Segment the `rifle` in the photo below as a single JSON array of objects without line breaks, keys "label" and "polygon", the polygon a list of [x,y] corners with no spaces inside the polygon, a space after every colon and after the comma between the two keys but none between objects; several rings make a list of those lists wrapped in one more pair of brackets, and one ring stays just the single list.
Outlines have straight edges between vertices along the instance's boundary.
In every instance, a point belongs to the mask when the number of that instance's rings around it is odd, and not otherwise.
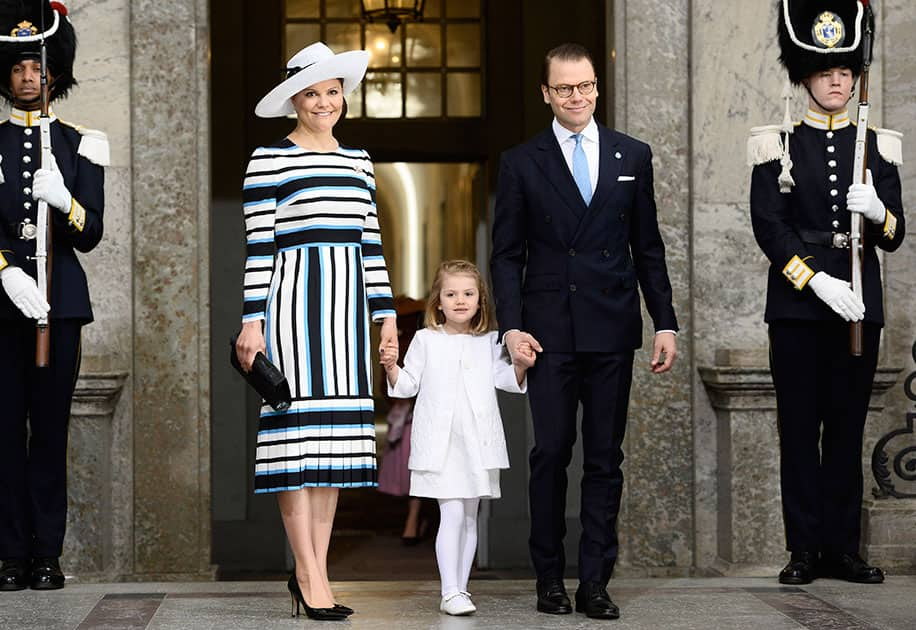
[{"label": "rifle", "polygon": [[[852,178],[852,182],[867,183],[867,150],[866,143],[869,106],[868,97],[869,71],[871,62],[874,31],[874,14],[868,0],[860,0],[864,7],[865,13],[863,21],[863,66],[859,86],[859,100],[857,114],[857,130]],[[850,265],[851,289],[858,298],[863,301],[862,261],[864,253],[863,232],[864,219],[860,213],[852,213],[850,235]],[[862,321],[850,322],[850,352],[852,356],[861,356],[863,351],[862,333],[863,329]]]}]

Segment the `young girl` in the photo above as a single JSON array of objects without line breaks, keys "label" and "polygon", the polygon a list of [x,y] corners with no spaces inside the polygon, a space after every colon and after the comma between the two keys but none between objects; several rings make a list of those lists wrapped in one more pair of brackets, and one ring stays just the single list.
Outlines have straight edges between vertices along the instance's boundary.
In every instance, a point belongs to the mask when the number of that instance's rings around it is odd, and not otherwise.
[{"label": "young girl", "polygon": [[416,396],[409,461],[411,496],[438,498],[441,517],[436,543],[436,552],[441,580],[441,611],[451,615],[467,615],[477,610],[466,591],[477,542],[477,513],[480,497],[496,498],[500,496],[499,469],[508,467],[507,449],[494,388],[517,393],[526,392],[525,370],[535,362],[534,350],[527,346],[515,366],[505,359],[495,331],[491,331],[487,290],[478,269],[470,262],[457,260],[442,263],[437,270],[426,308],[425,328],[416,333],[405,356],[403,370],[396,365],[396,348],[383,348],[381,361],[387,372],[389,395],[400,398]]}]

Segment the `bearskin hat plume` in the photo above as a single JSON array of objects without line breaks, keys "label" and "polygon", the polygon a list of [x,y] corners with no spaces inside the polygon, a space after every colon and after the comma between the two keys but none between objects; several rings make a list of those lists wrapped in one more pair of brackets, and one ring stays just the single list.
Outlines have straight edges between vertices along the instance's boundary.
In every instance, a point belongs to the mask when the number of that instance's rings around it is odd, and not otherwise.
[{"label": "bearskin hat plume", "polygon": [[[55,12],[58,16],[58,26],[55,32],[45,37],[48,64],[53,80],[50,91],[50,100],[62,99],[77,82],[73,75],[73,68],[76,46],[76,36],[67,14],[67,10],[61,3],[44,0],[0,0],[0,35],[21,37],[40,34],[42,27],[42,11],[45,33],[51,30],[55,20]],[[40,59],[41,41],[28,42],[0,41],[0,94],[12,103],[13,98],[9,86],[11,70],[15,64],[28,57]]]},{"label": "bearskin hat plume", "polygon": [[814,73],[836,67],[848,67],[856,77],[861,73],[863,66],[863,32],[865,25],[865,3],[860,0],[777,0],[778,22],[778,36],[781,53],[779,59],[787,71],[791,82],[797,84]]}]

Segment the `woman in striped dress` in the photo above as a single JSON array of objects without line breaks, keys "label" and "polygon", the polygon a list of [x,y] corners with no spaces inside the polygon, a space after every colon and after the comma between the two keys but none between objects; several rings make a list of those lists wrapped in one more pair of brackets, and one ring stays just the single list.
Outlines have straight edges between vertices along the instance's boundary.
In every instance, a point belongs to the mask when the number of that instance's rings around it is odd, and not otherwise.
[{"label": "woman in striped dress", "polygon": [[259,350],[283,371],[290,385],[292,405],[282,412],[262,405],[256,458],[255,493],[276,492],[286,532],[296,560],[296,572],[288,584],[297,612],[301,602],[310,618],[341,619],[353,611],[334,602],[327,575],[326,561],[339,487],[376,486],[375,435],[373,413],[369,321],[382,322],[382,344],[397,343],[395,313],[382,248],[376,208],[373,165],[365,151],[339,146],[332,129],[346,109],[344,98],[363,78],[369,57],[363,50],[335,54],[319,42],[297,53],[287,64],[287,79],[265,96],[255,110],[263,118],[296,113],[296,129],[281,142],[255,150],[247,169],[243,192],[248,254],[244,282],[243,328],[236,345],[241,364],[249,368]]}]

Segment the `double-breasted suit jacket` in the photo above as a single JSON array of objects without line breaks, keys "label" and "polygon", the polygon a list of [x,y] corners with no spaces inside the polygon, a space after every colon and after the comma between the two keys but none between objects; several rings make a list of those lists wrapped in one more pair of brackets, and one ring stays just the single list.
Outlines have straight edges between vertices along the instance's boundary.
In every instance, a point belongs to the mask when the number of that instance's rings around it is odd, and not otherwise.
[{"label": "double-breasted suit jacket", "polygon": [[491,268],[500,332],[518,328],[532,334],[548,352],[614,352],[634,350],[642,345],[642,324],[639,297],[640,288],[656,330],[677,330],[677,323],[672,304],[672,291],[664,259],[665,249],[659,231],[653,189],[652,153],[648,144],[599,125],[599,176],[592,200],[586,207],[551,127],[528,142],[504,152],[500,167]]}]

